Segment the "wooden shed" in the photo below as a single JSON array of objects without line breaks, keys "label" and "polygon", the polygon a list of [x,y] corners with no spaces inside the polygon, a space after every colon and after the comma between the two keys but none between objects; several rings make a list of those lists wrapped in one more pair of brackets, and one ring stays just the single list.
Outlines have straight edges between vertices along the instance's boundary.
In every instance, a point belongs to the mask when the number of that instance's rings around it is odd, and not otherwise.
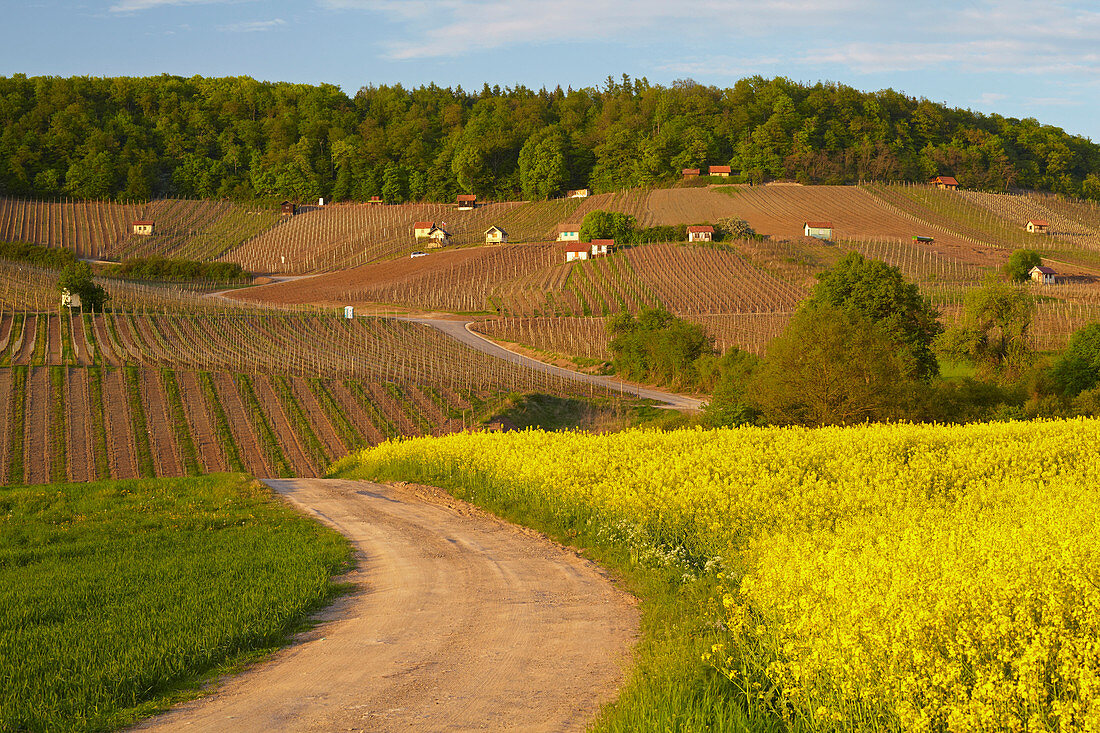
[{"label": "wooden shed", "polygon": [[566,246],[564,250],[566,262],[571,262],[575,260],[586,260],[590,258],[591,250],[589,244],[578,243]]},{"label": "wooden shed", "polygon": [[700,174],[700,169],[694,168],[686,168],[681,171],[683,179],[689,179],[698,177]]},{"label": "wooden shed", "polygon": [[731,166],[727,165],[711,165],[708,169],[708,176],[727,177],[731,176]]},{"label": "wooden shed", "polygon": [[709,242],[713,241],[714,230],[712,226],[706,225],[700,225],[696,226],[690,226],[687,228],[688,242]]},{"label": "wooden shed", "polygon": [[433,227],[427,235],[429,242],[427,248],[438,248],[446,246],[451,243],[451,235],[445,230],[439,227]]},{"label": "wooden shed", "polygon": [[831,240],[833,236],[833,224],[829,221],[808,221],[804,223],[804,235],[808,237],[812,237],[825,240]]},{"label": "wooden shed", "polygon": [[598,256],[610,254],[613,250],[615,243],[613,239],[594,239],[589,243],[592,256]]},{"label": "wooden shed", "polygon": [[1027,221],[1026,230],[1031,233],[1048,233],[1050,225],[1049,221],[1040,219],[1033,219]]},{"label": "wooden shed", "polygon": [[958,190],[959,185],[956,179],[950,176],[937,176],[929,180],[931,184],[940,189],[951,190]]},{"label": "wooden shed", "polygon": [[557,241],[568,241],[575,242],[579,241],[579,228],[575,225],[565,225],[558,228]]},{"label": "wooden shed", "polygon": [[383,204],[384,202],[381,196],[375,195],[370,197],[369,202],[371,205],[378,204]]},{"label": "wooden shed", "polygon": [[457,208],[460,210],[470,210],[476,208],[476,195],[472,194],[458,194],[456,202]]},{"label": "wooden shed", "polygon": [[498,226],[494,225],[489,228],[485,233],[485,240],[487,244],[507,243],[507,232]]},{"label": "wooden shed", "polygon": [[589,197],[590,193],[590,189],[584,188],[586,189],[568,190],[566,196],[568,198],[585,198]]},{"label": "wooden shed", "polygon": [[434,222],[414,222],[414,237],[418,239],[421,238],[428,237],[430,233],[435,227]]},{"label": "wooden shed", "polygon": [[280,206],[281,206],[281,214],[285,216],[293,216],[297,214],[297,204],[289,201],[283,201]]},{"label": "wooden shed", "polygon": [[154,235],[155,226],[155,222],[151,220],[140,220],[132,222],[132,233],[136,235],[149,236]]},{"label": "wooden shed", "polygon": [[1043,266],[1034,266],[1029,272],[1030,279],[1034,282],[1045,285],[1050,284],[1055,284],[1056,280],[1056,276],[1055,271],[1051,268]]}]

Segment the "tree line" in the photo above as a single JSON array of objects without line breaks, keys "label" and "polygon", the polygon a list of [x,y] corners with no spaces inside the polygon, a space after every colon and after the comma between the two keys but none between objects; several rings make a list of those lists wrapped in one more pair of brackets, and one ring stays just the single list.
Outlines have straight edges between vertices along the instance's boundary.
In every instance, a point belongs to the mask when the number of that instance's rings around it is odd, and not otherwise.
[{"label": "tree line", "polygon": [[736,181],[796,180],[806,183],[852,183],[860,180],[922,181],[935,174],[953,174],[964,186],[997,190],[1018,187],[1100,199],[1100,146],[1033,119],[1016,119],[951,108],[891,90],[864,92],[834,82],[803,85],[784,78],[750,77],[724,89],[683,79],[665,87],[625,76],[597,87],[544,89],[485,87],[478,91],[436,86],[369,85],[350,97],[335,86],[261,82],[247,77],[216,78],[163,76],[141,78],[29,77],[19,74],[0,78],[0,193],[11,196],[135,200],[167,196],[202,198],[329,200],[446,201],[462,191],[493,199],[548,199],[572,188],[591,188],[597,192],[677,181],[680,169],[730,164]]}]

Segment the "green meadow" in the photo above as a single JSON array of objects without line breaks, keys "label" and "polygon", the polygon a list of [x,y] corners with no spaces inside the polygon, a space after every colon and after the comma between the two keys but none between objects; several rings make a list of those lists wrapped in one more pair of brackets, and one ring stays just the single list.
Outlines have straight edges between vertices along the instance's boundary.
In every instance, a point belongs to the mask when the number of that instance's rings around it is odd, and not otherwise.
[{"label": "green meadow", "polygon": [[98,731],[119,727],[193,694],[200,683],[253,659],[278,646],[339,590],[332,577],[346,569],[350,557],[347,542],[337,533],[294,511],[255,480],[236,473],[195,478],[147,479],[0,489],[0,731]]}]

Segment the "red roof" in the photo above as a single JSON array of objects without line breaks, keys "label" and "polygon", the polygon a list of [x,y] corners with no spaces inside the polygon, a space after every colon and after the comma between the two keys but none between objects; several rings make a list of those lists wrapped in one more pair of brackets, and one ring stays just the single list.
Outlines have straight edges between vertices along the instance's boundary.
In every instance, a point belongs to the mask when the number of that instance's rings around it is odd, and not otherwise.
[{"label": "red roof", "polygon": [[699,175],[700,170],[696,168],[692,169],[684,168],[686,169],[682,169],[682,175]]},{"label": "red roof", "polygon": [[1033,219],[1028,222],[1033,225],[1046,227],[1049,226],[1049,221],[1040,219]]},{"label": "red roof", "polygon": [[727,165],[710,165],[708,171],[710,174],[721,173],[731,173],[731,166]]},{"label": "red roof", "polygon": [[414,229],[430,229],[434,227],[434,222],[414,222]]},{"label": "red roof", "polygon": [[141,220],[135,221],[133,223],[134,226],[151,226],[155,225],[155,222],[150,220]]},{"label": "red roof", "polygon": [[941,183],[947,185],[958,185],[957,181],[954,177],[948,176],[937,176],[931,180],[935,183]]},{"label": "red roof", "polygon": [[614,239],[594,239],[589,243],[593,245],[606,246],[614,246]]},{"label": "red roof", "polygon": [[830,229],[833,227],[832,222],[828,221],[807,221],[804,225],[811,228],[820,229],[824,228],[826,229]]},{"label": "red roof", "polygon": [[470,194],[460,194],[456,197],[458,202],[472,202],[476,201],[476,195]]},{"label": "red roof", "polygon": [[714,231],[713,227],[708,225],[703,225],[699,226],[690,226],[686,229],[690,233],[713,233]]},{"label": "red roof", "polygon": [[589,252],[590,248],[588,244],[584,243],[568,245],[564,248],[564,252]]}]

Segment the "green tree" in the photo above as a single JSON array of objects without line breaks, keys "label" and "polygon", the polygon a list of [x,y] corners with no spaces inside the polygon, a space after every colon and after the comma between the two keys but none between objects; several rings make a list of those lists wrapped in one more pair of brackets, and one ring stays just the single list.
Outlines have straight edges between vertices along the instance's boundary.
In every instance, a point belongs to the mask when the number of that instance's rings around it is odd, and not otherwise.
[{"label": "green tree", "polygon": [[1058,392],[1066,396],[1073,397],[1084,391],[1094,389],[1100,382],[1100,323],[1091,323],[1073,333],[1066,350],[1057,360],[1050,371],[1051,380]]},{"label": "green tree", "polygon": [[962,323],[944,332],[937,341],[938,351],[952,358],[969,362],[977,367],[979,376],[987,379],[992,378],[1004,383],[1014,381],[1032,363],[1033,355],[1028,339],[1036,302],[1026,289],[1000,281],[990,275],[983,287],[971,291],[966,298]]},{"label": "green tree", "polygon": [[618,243],[632,240],[638,222],[632,215],[616,212],[594,210],[585,215],[579,233],[581,240],[587,242],[596,239],[615,239]]},{"label": "green tree", "polygon": [[406,199],[407,184],[404,172],[401,167],[395,164],[387,165],[383,174],[382,182],[381,195],[386,203],[403,203]]},{"label": "green tree", "polygon": [[101,309],[108,299],[108,293],[93,280],[90,266],[86,262],[79,261],[68,264],[63,268],[59,277],[58,286],[59,292],[66,292],[80,296],[82,307],[86,309]]},{"label": "green tree", "polygon": [[662,309],[648,309],[640,312],[637,318],[625,311],[611,317],[608,322],[608,331],[612,338],[609,344],[614,372],[628,379],[664,385],[677,389],[695,390],[698,386],[697,363],[701,356],[714,354],[713,340],[701,326],[682,320]]},{"label": "green tree", "polygon": [[559,194],[563,191],[567,177],[566,161],[567,157],[567,148],[564,134],[558,128],[548,128],[545,132],[531,136],[519,152],[518,163],[522,194],[525,199],[546,199]]},{"label": "green tree", "polygon": [[926,380],[938,375],[938,362],[931,346],[942,331],[937,312],[925,299],[916,285],[906,282],[900,270],[881,261],[867,259],[857,253],[849,253],[828,270],[821,274],[811,296],[811,302],[827,304],[857,313],[878,325],[894,344],[905,378]]},{"label": "green tree", "polygon": [[823,302],[807,302],[797,311],[783,334],[772,340],[746,391],[753,403],[769,422],[776,424],[799,424],[811,426],[852,424],[894,418],[898,412],[897,402],[903,383],[902,369],[892,339],[881,327],[852,309],[843,309]]},{"label": "green tree", "polygon": [[1019,249],[1012,252],[1007,262],[1002,269],[1003,274],[1013,282],[1025,282],[1030,278],[1029,273],[1032,268],[1043,264],[1040,254],[1033,250]]}]

